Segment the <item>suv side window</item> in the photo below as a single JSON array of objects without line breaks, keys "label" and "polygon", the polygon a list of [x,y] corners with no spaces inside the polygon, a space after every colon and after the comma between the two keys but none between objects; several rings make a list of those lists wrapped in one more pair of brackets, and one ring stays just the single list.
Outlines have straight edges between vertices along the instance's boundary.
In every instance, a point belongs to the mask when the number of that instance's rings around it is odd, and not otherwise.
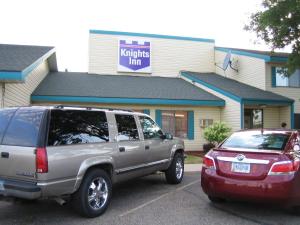
[{"label": "suv side window", "polygon": [[109,142],[109,134],[107,121],[105,112],[97,111],[90,111],[68,110],[52,110],[51,112],[50,129],[49,127],[48,145],[51,146],[66,145],[75,144],[92,143]]},{"label": "suv side window", "polygon": [[139,119],[142,129],[144,137],[144,139],[147,139],[160,138],[163,133],[160,128],[153,120],[149,118],[144,116],[140,116]]},{"label": "suv side window", "polygon": [[117,139],[120,141],[130,141],[139,140],[139,137],[137,128],[135,120],[133,115],[127,115],[115,114],[116,124],[117,122],[118,134]]}]

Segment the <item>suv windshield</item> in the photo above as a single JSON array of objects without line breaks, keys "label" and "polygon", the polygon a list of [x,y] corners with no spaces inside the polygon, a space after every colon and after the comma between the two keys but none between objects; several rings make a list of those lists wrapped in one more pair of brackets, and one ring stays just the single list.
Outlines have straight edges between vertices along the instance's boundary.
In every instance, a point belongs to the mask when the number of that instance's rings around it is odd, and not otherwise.
[{"label": "suv windshield", "polygon": [[238,132],[231,135],[220,147],[223,148],[233,148],[254,149],[275,150],[284,150],[285,147],[288,140],[290,136],[289,134],[279,133],[263,133],[260,131],[251,131],[247,132]]}]

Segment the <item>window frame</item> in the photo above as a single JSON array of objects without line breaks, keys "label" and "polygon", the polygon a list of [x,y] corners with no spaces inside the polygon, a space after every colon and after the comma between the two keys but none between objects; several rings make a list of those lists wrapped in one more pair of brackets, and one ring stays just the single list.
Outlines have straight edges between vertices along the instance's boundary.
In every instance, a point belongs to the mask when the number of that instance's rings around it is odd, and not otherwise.
[{"label": "window frame", "polygon": [[[286,86],[282,85],[277,85],[277,80],[278,82],[277,76],[280,76],[280,74],[277,74],[277,69],[287,69],[281,66],[272,66],[271,69],[271,81],[272,85],[270,85],[274,88],[300,88],[300,71],[299,69],[294,72],[297,73],[298,73],[299,79],[298,77],[299,81],[299,82],[298,86],[291,86],[289,83],[290,77],[286,77],[287,81],[287,85]],[[293,75],[292,73],[291,77]]]}]

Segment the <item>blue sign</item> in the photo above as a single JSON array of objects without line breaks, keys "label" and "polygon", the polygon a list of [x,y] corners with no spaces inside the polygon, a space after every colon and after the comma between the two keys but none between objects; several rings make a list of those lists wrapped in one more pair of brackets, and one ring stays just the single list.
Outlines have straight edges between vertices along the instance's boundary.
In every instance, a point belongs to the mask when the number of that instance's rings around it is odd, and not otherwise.
[{"label": "blue sign", "polygon": [[147,73],[151,73],[151,46],[150,41],[132,41],[121,39],[119,42],[118,57],[119,55],[118,71],[123,72],[132,72]]}]

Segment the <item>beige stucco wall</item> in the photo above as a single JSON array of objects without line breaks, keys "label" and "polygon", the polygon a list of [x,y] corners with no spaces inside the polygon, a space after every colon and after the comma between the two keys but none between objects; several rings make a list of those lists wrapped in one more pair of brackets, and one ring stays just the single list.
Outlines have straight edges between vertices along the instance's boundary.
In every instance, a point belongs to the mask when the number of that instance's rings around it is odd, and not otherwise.
[{"label": "beige stucco wall", "polygon": [[[214,61],[214,43],[193,41],[169,39],[158,38],[134,37],[124,36],[123,37],[124,39],[151,40],[151,48],[152,76],[166,76],[168,77],[177,76],[180,70],[189,70],[199,72],[211,72],[215,70]],[[104,74],[134,74],[132,73],[117,72],[118,54],[118,41],[122,36],[100,34],[90,34],[89,39],[89,73]],[[142,75],[138,73],[134,75]]]},{"label": "beige stucco wall", "polygon": [[27,76],[24,83],[5,83],[4,102],[4,107],[17,106],[25,106],[30,105],[30,97],[32,93],[35,89],[45,77],[48,73],[49,69],[47,61],[45,61],[42,63],[29,74]]},{"label": "beige stucco wall", "polygon": [[224,72],[221,68],[217,67],[219,66],[222,67],[224,59],[227,53],[219,50],[215,50],[215,61],[218,66],[215,67],[215,70],[217,74],[228,77],[255,87],[265,90],[265,62],[263,59],[253,58],[255,57],[244,56],[235,54],[231,54],[231,59],[234,61],[238,60],[237,61],[238,72],[237,72],[233,70],[228,66],[227,70]]},{"label": "beige stucco wall", "polygon": [[[149,105],[128,105],[106,104],[89,104],[75,103],[71,103],[74,105],[92,106],[96,107],[111,108],[118,108],[134,110],[139,110],[150,109],[150,116],[155,120],[155,109],[164,110],[177,110],[190,111],[194,111],[194,140],[184,139],[185,145],[186,150],[191,151],[202,150],[202,146],[205,142],[203,135],[203,131],[204,129],[200,127],[200,119],[213,119],[213,121],[220,121],[220,114],[221,110],[220,107],[201,107],[179,106],[167,106],[159,105],[155,106]],[[52,105],[56,105],[61,103],[41,103],[44,105],[48,104]],[[37,105],[42,104],[33,102],[32,104]],[[66,104],[65,102],[60,104]]]},{"label": "beige stucco wall", "polygon": [[282,95],[295,100],[294,107],[294,112],[296,113],[300,113],[300,88],[282,87],[272,87],[271,71],[271,67],[273,66],[277,66],[274,64],[266,64],[266,90]]}]

